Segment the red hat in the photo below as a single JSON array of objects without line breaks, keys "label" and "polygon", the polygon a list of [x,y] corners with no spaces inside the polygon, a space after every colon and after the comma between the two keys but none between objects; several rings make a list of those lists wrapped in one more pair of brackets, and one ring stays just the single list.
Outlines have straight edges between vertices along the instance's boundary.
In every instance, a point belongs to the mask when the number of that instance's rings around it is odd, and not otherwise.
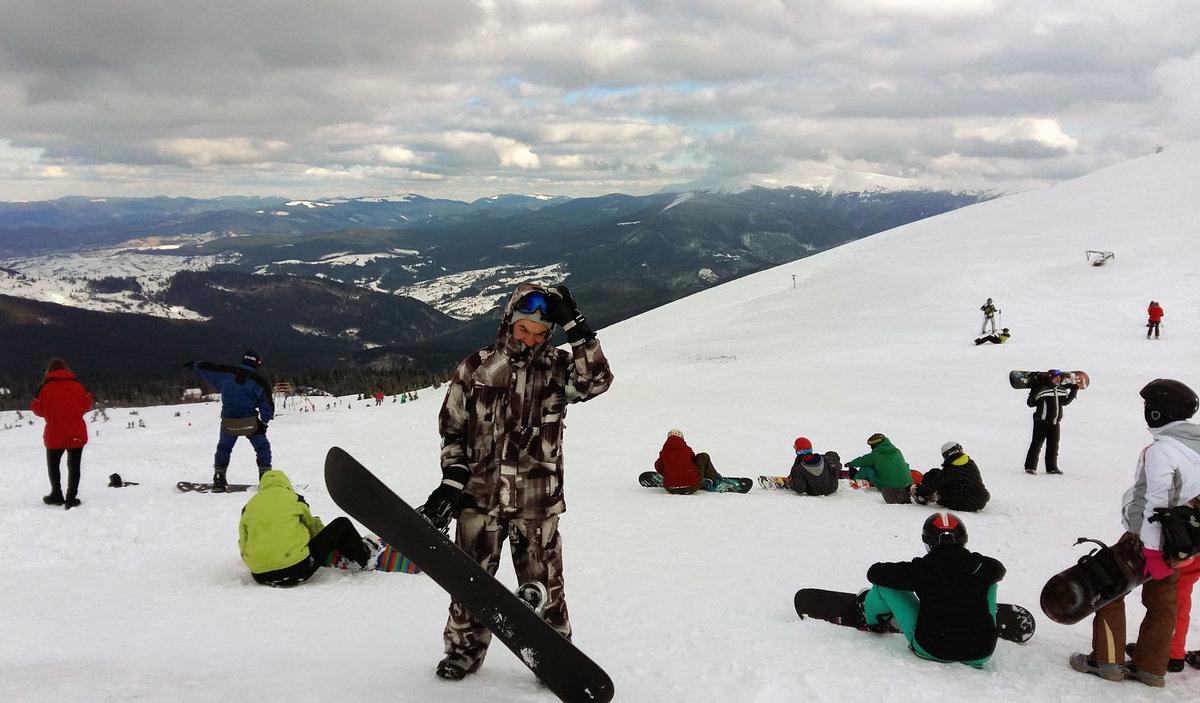
[{"label": "red hat", "polygon": [[810,441],[804,437],[798,437],[794,443],[794,448],[797,454],[812,454],[812,446]]}]

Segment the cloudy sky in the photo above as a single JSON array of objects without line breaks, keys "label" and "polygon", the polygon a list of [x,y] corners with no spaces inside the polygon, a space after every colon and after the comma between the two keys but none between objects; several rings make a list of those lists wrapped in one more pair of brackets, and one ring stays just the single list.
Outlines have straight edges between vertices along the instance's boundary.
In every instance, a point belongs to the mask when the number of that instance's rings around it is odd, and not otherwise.
[{"label": "cloudy sky", "polygon": [[0,0],[0,200],[48,199],[65,195],[280,195],[297,198],[412,193],[465,200],[506,192],[585,196],[617,191],[639,195],[676,185],[912,183],[937,187],[1015,189],[1051,183],[1200,137],[1200,3],[1195,0],[412,0],[206,0]]}]

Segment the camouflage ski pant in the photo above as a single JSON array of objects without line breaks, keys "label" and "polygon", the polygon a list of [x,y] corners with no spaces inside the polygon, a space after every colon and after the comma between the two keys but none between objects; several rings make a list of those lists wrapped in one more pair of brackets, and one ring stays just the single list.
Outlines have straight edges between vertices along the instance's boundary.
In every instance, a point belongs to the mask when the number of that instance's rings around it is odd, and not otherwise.
[{"label": "camouflage ski pant", "polygon": [[[571,630],[564,593],[562,571],[562,540],[557,528],[558,516],[545,519],[496,518],[471,510],[464,510],[457,520],[456,543],[490,574],[495,575],[499,565],[503,544],[508,540],[518,584],[534,581],[543,583],[549,594],[543,617],[557,632],[570,639]],[[443,637],[446,655],[468,670],[482,663],[493,634],[456,601],[452,601]]]}]

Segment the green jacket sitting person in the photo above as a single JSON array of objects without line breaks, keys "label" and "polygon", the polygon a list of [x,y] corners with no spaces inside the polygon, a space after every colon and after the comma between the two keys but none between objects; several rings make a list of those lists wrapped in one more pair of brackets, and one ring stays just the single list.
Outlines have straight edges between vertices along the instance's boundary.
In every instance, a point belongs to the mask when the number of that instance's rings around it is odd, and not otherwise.
[{"label": "green jacket sitting person", "polygon": [[278,587],[290,587],[306,582],[335,550],[364,568],[369,562],[374,545],[361,537],[348,518],[339,516],[326,527],[319,518],[312,515],[304,498],[296,493],[290,481],[281,470],[268,470],[261,476],[258,492],[243,507],[239,525],[239,546],[242,559],[249,568],[255,581],[261,584]]},{"label": "green jacket sitting person", "polygon": [[887,503],[908,503],[912,500],[907,487],[912,484],[912,475],[908,464],[899,449],[883,434],[875,433],[868,438],[867,443],[871,448],[870,452],[847,462],[851,478],[860,481],[867,481],[879,488],[882,495]]}]

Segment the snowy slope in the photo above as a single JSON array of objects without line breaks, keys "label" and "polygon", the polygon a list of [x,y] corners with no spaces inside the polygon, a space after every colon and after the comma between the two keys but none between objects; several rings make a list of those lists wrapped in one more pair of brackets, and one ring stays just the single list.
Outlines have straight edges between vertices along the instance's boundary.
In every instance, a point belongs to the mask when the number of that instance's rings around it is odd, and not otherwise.
[{"label": "snowy slope", "polygon": [[[851,459],[874,431],[888,434],[917,469],[935,466],[942,442],[960,441],[981,467],[994,499],[983,513],[965,516],[973,548],[1000,558],[1009,569],[999,596],[1034,609],[1044,580],[1080,556],[1070,545],[1080,535],[1112,540],[1120,533],[1118,507],[1139,450],[1147,443],[1137,390],[1154,376],[1176,377],[1200,389],[1195,360],[1200,312],[1196,239],[1200,145],[1173,149],[1051,188],[964,208],[711,289],[601,332],[617,380],[609,394],[571,409],[566,445],[568,513],[563,517],[568,595],[577,642],[611,673],[622,701],[915,701],[948,696],[977,701],[1194,701],[1200,670],[1171,675],[1164,691],[1076,674],[1065,663],[1071,652],[1088,648],[1091,628],[1040,621],[1038,635],[1025,646],[1002,643],[984,671],[924,662],[907,652],[902,640],[795,618],[790,597],[802,585],[857,590],[869,563],[916,556],[926,507],[884,505],[877,495],[846,491],[819,500],[781,493],[673,496],[635,484],[670,428],[677,427],[728,476],[786,472],[797,434]],[[498,644],[479,674],[457,684],[434,678],[447,599],[426,577],[324,571],[306,586],[287,591],[255,587],[237,557],[236,524],[245,495],[178,495],[173,482],[205,478],[215,440],[217,407],[213,404],[111,411],[84,453],[83,508],[67,512],[45,508],[40,426],[3,412],[0,444],[8,469],[0,503],[0,613],[7,635],[0,642],[0,700],[547,701],[553,698]],[[277,465],[301,484],[317,515],[338,516],[320,480],[326,447],[340,444],[376,470],[402,495],[419,502],[438,481],[436,419],[441,392],[427,388],[415,404],[319,403],[313,412],[285,410],[271,428]],[[1094,382],[1065,413],[1060,478],[1020,470],[1031,426],[1023,394],[1007,386],[1009,368],[1087,369]],[[973,346],[981,303],[993,296],[1015,336],[1005,346]],[[1161,342],[1144,340],[1144,308],[1152,297],[1168,312]],[[233,480],[253,475],[253,455],[244,443],[234,450]],[[1117,260],[1101,269],[1086,265],[1085,249],[1114,249]],[[118,489],[103,487],[113,470],[142,485]],[[1129,603],[1131,631],[1141,616],[1140,604]]]}]

